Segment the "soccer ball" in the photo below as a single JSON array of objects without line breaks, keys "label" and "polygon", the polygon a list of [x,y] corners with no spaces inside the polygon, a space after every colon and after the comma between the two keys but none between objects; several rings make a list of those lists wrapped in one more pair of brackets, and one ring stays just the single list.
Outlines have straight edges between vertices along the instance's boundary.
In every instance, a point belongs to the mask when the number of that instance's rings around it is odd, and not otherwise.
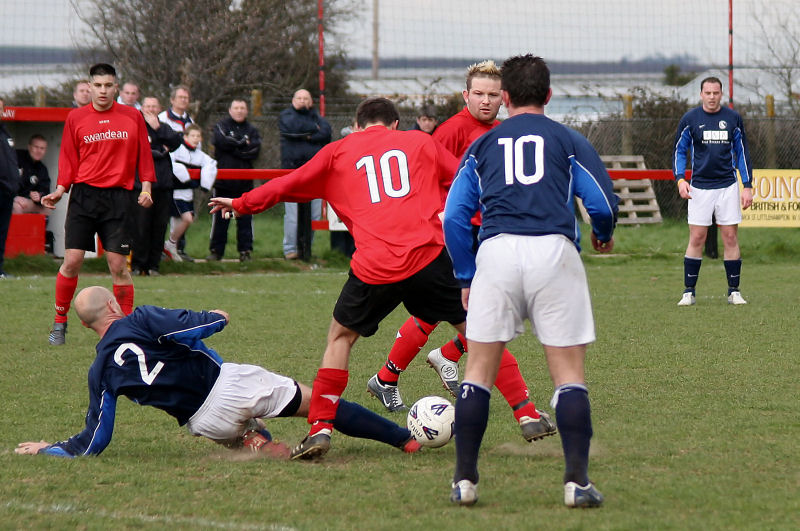
[{"label": "soccer ball", "polygon": [[411,406],[407,418],[407,426],[414,437],[422,446],[432,448],[444,446],[452,438],[455,415],[455,408],[447,399],[437,396],[428,396],[420,399]]}]

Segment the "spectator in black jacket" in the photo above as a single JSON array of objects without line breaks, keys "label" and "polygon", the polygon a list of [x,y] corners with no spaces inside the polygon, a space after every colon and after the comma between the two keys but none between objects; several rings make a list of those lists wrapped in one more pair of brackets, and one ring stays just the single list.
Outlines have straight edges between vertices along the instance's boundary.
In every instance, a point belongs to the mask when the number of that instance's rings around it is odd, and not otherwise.
[{"label": "spectator in black jacket", "polygon": [[[20,177],[16,152],[13,139],[0,122],[0,280],[8,277],[3,268],[5,248],[15,197],[19,184]],[[4,101],[0,97],[0,117],[4,110]]]},{"label": "spectator in black jacket", "polygon": [[[306,163],[325,145],[331,141],[332,131],[330,124],[313,109],[313,100],[310,93],[303,88],[294,93],[291,106],[280,113],[279,122],[281,153],[281,164],[283,169],[295,169]],[[321,200],[313,200],[309,209],[306,205],[298,216],[298,203],[285,203],[283,252],[286,259],[310,258],[311,229],[310,225],[311,219],[319,219],[321,215]]]},{"label": "spectator in black jacket", "polygon": [[[219,121],[214,128],[212,142],[215,147],[215,155],[218,169],[252,169],[254,160],[258,157],[261,146],[261,136],[258,130],[247,121],[248,111],[247,103],[241,99],[234,99],[229,106],[229,116]],[[217,212],[213,216],[208,260],[219,260],[224,256],[230,221]],[[250,260],[253,247],[253,226],[252,215],[237,217],[237,248],[241,262]],[[236,198],[253,189],[253,179],[239,180],[217,180],[214,185],[214,196]]]},{"label": "spectator in black jacket", "polygon": [[47,151],[47,141],[41,134],[34,134],[30,139],[26,150],[17,150],[17,157],[20,173],[20,183],[14,201],[13,213],[17,214],[30,213],[49,215],[52,211],[43,207],[41,203],[41,198],[50,193],[50,187],[51,183],[48,170],[42,161]]},{"label": "spectator in black jacket", "polygon": [[[157,179],[151,190],[153,202],[152,207],[146,209],[136,204],[134,220],[136,226],[132,252],[131,267],[133,275],[152,276],[158,275],[165,234],[169,221],[173,187],[173,177],[172,164],[169,153],[179,148],[183,138],[182,134],[174,130],[167,124],[160,122],[157,116],[161,110],[160,101],[154,97],[147,97],[143,99],[142,112],[146,123]],[[140,183],[137,178],[135,186],[140,187]]]}]

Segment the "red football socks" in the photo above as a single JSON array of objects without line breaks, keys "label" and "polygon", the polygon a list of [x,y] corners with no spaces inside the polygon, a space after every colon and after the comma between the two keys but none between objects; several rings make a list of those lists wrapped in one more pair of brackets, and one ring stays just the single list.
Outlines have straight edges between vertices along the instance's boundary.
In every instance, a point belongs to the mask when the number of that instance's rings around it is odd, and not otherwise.
[{"label": "red football socks", "polygon": [[125,315],[129,315],[133,311],[134,299],[134,285],[115,285],[113,287],[113,293],[117,301]]},{"label": "red football socks", "polygon": [[378,380],[385,384],[396,384],[400,373],[405,370],[427,341],[430,333],[435,329],[438,324],[430,324],[412,316],[400,328],[385,365],[378,371]]},{"label": "red football socks", "polygon": [[68,311],[78,283],[78,277],[64,277],[59,270],[56,279],[55,306],[55,323],[66,323],[68,319]]},{"label": "red football socks", "polygon": [[309,409],[308,421],[312,426],[309,435],[313,435],[323,429],[333,429],[333,421],[336,417],[339,400],[347,385],[349,374],[347,370],[328,368],[320,368],[313,384],[311,401]]},{"label": "red football socks", "polygon": [[444,358],[457,363],[466,351],[467,340],[463,335],[459,333],[456,338],[455,338],[441,347],[441,352]]},{"label": "red football socks", "polygon": [[520,417],[527,416],[533,418],[539,418],[539,414],[536,410],[534,403],[530,400],[528,388],[520,372],[516,358],[505,348],[502,358],[495,384],[498,389],[512,408],[514,416],[519,421]]}]

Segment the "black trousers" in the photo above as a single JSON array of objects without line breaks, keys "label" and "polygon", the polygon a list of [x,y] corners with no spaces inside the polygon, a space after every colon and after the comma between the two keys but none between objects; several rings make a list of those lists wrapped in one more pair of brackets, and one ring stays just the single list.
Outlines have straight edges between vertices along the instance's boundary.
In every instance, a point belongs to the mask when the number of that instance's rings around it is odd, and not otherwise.
[{"label": "black trousers", "polygon": [[3,268],[6,243],[10,222],[12,214],[15,194],[7,192],[5,188],[0,185],[0,273],[4,272]]},{"label": "black trousers", "polygon": [[172,199],[172,189],[152,189],[153,206],[145,209],[137,204],[134,208],[134,217],[132,240],[133,244],[131,266],[133,270],[147,271],[152,270],[158,270],[164,245],[165,235],[170,220],[170,203]]},{"label": "black trousers", "polygon": [[[222,217],[219,211],[213,215],[209,250],[222,257],[227,243],[230,220]],[[236,218],[237,248],[238,252],[253,251],[253,219],[252,215],[247,215]]]}]

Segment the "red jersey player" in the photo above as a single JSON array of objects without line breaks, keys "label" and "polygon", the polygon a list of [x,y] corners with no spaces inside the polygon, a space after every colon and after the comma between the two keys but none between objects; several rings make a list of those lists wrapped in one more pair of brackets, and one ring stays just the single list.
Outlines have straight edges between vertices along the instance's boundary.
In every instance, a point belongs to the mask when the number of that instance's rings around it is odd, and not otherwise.
[{"label": "red jersey player", "polygon": [[311,458],[325,454],[330,447],[331,421],[335,418],[338,402],[348,382],[348,364],[351,347],[359,337],[374,335],[382,319],[402,303],[414,314],[430,322],[448,321],[463,334],[466,313],[461,303],[459,286],[452,273],[452,264],[444,248],[440,216],[444,194],[457,169],[457,160],[427,134],[415,131],[396,131],[400,116],[392,102],[384,98],[372,98],[360,103],[356,115],[356,132],[324,147],[307,163],[286,176],[270,181],[237,199],[211,198],[212,212],[233,212],[237,215],[261,212],[282,201],[306,201],[320,197],[329,202],[355,239],[356,249],[351,261],[351,270],[334,309],[325,352],[312,388],[312,398],[308,420],[312,425],[309,435],[292,451],[292,458]]},{"label": "red jersey player", "polygon": [[152,206],[151,186],[156,177],[144,117],[134,108],[116,103],[117,83],[116,71],[111,65],[100,63],[89,68],[91,104],[71,111],[66,119],[59,158],[59,170],[56,190],[42,199],[43,206],[52,209],[69,190],[69,206],[65,223],[65,258],[56,277],[55,322],[48,339],[51,345],[64,345],[67,326],[68,312],[76,287],[85,252],[95,250],[95,234],[100,236],[113,282],[113,293],[126,314],[132,312],[134,299],[133,282],[127,267],[126,257],[130,251],[128,210],[135,204],[132,190],[137,169],[143,187],[136,200],[143,208]]},{"label": "red jersey player", "polygon": [[[500,71],[492,60],[471,65],[467,70],[466,89],[462,93],[466,105],[464,109],[446,121],[434,131],[433,137],[455,156],[460,158],[473,141],[500,123],[496,118],[501,104],[500,83]],[[367,383],[368,392],[378,398],[389,411],[406,409],[398,388],[399,377],[426,343],[429,335],[439,323],[424,320],[413,314],[397,332],[397,337],[384,365]],[[528,389],[513,355],[506,349],[495,384],[509,404],[526,440],[530,442],[556,433],[556,428],[546,413],[538,411],[530,398]],[[439,375],[446,389],[455,397],[458,392],[458,362],[466,351],[466,338],[461,334],[454,339],[429,353],[427,357],[428,363]],[[472,220],[476,230],[480,224],[479,212]]]}]

